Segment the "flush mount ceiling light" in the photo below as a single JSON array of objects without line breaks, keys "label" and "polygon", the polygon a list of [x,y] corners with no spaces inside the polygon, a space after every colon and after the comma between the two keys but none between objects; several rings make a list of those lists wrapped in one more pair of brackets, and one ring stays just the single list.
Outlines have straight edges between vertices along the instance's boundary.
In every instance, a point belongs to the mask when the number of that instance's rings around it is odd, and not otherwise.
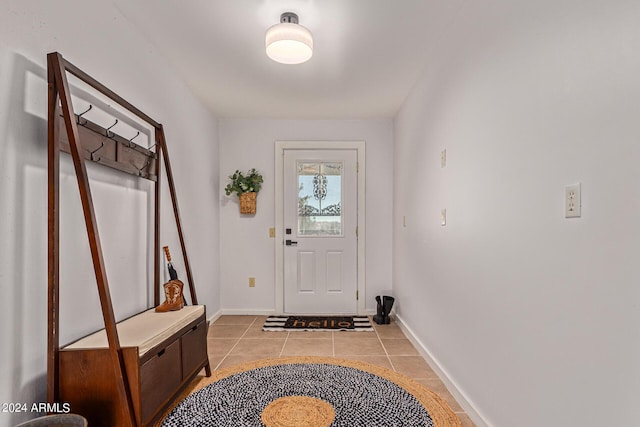
[{"label": "flush mount ceiling light", "polygon": [[265,42],[267,56],[277,62],[285,64],[299,64],[308,61],[311,57],[313,53],[313,41],[311,32],[306,28],[298,24],[298,17],[295,13],[287,12],[281,15],[280,23],[269,28],[266,33]]}]

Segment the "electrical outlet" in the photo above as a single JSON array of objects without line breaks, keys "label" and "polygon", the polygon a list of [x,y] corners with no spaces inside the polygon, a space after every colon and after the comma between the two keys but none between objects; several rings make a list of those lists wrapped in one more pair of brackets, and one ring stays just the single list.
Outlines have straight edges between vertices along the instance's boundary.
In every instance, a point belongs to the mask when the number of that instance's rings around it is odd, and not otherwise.
[{"label": "electrical outlet", "polygon": [[581,217],[581,186],[579,182],[578,184],[567,186],[565,188],[565,218]]},{"label": "electrical outlet", "polygon": [[255,287],[256,281],[255,277],[249,277],[249,287]]},{"label": "electrical outlet", "polygon": [[442,226],[446,226],[446,208],[445,208],[441,210],[441,224]]}]

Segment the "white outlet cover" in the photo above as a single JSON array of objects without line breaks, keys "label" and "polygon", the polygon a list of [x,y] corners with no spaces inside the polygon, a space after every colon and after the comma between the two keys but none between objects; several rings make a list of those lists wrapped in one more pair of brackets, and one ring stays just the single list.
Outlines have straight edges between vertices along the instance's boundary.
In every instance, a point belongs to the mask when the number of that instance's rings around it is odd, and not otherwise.
[{"label": "white outlet cover", "polygon": [[581,186],[579,182],[578,184],[570,185],[565,187],[565,218],[570,218],[581,217]]}]

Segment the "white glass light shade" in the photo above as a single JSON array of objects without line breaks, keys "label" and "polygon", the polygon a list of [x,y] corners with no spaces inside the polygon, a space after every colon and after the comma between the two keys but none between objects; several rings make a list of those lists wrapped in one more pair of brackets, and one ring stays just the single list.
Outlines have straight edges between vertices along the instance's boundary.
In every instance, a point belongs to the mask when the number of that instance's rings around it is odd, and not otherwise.
[{"label": "white glass light shade", "polygon": [[266,33],[265,42],[267,55],[273,60],[280,63],[289,64],[297,64],[305,62],[311,58],[313,53],[313,41],[311,32],[306,28],[298,24],[290,23],[280,23],[269,28]]}]

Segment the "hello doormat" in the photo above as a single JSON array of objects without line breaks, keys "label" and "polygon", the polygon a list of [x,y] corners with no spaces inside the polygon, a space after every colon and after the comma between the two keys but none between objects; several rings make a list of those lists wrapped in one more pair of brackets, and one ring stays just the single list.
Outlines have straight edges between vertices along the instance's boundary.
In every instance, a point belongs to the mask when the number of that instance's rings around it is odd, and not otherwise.
[{"label": "hello doormat", "polygon": [[263,327],[263,331],[374,331],[368,317],[364,316],[271,316],[267,318]]}]

